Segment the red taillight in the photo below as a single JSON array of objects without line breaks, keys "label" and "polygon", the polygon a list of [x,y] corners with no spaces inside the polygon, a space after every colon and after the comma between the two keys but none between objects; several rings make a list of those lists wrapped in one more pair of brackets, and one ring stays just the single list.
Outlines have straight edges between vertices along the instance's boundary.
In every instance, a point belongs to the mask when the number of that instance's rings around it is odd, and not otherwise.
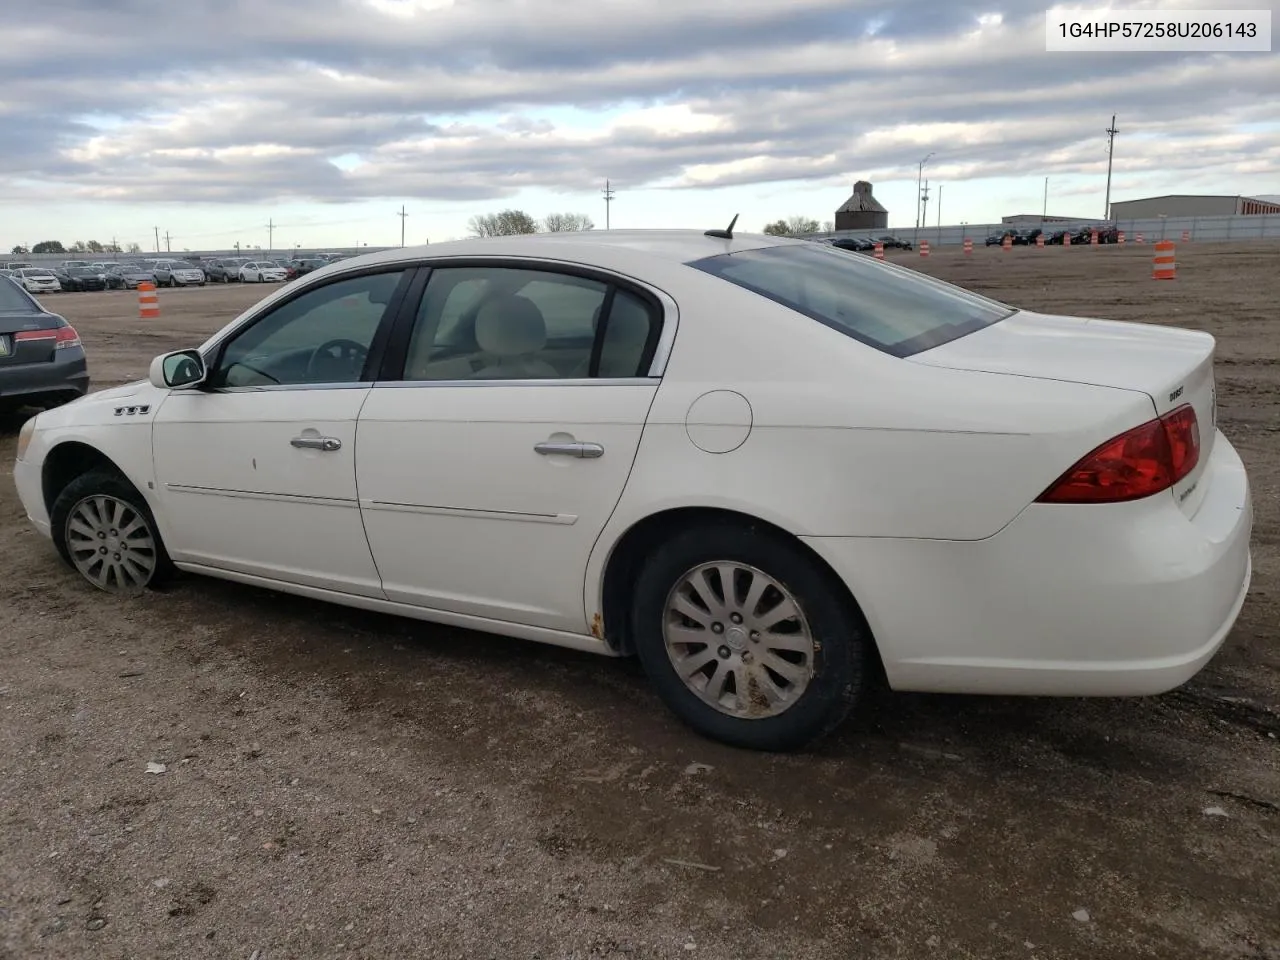
[{"label": "red taillight", "polygon": [[77,331],[70,324],[52,329],[48,329],[16,332],[13,336],[15,342],[23,342],[47,340],[52,341],[55,349],[77,346],[81,344]]},{"label": "red taillight", "polygon": [[1101,445],[1078,462],[1036,500],[1042,503],[1112,503],[1140,499],[1170,488],[1189,474],[1198,462],[1200,447],[1198,424],[1194,409],[1188,404],[1130,430]]}]

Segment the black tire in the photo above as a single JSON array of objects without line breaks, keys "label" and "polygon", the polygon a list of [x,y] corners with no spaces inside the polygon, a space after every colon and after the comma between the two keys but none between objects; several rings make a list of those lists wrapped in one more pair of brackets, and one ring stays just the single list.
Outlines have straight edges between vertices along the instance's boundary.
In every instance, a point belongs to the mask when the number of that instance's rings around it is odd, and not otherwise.
[{"label": "black tire", "polygon": [[[864,621],[838,581],[797,543],[770,530],[734,523],[701,525],[678,532],[649,555],[635,584],[630,623],[638,657],[661,699],[686,724],[707,737],[743,748],[768,751],[790,751],[804,747],[832,731],[845,719],[864,691],[870,672],[872,640]],[[662,627],[668,595],[686,573],[701,564],[721,561],[750,565],[769,576],[791,593],[806,619],[815,646],[813,675],[797,700],[780,714],[754,719],[736,717],[712,707],[684,683],[667,654]]]},{"label": "black tire", "polygon": [[[172,578],[175,569],[165,547],[153,514],[146,500],[132,484],[118,473],[103,469],[95,469],[80,476],[67,485],[55,499],[50,511],[51,529],[55,545],[62,559],[89,583],[100,589],[108,589],[95,582],[76,568],[68,544],[68,520],[75,506],[91,496],[107,496],[126,503],[146,524],[155,546],[155,563],[149,580],[142,586],[153,589],[161,586]],[[126,593],[137,592],[141,587],[131,589],[111,590],[107,592]]]}]

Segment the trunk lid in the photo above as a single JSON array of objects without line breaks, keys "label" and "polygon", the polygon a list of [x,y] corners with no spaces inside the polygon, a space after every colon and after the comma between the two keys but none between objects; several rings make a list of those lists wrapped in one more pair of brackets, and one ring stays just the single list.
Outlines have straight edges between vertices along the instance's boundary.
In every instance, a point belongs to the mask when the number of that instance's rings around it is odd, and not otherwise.
[{"label": "trunk lid", "polygon": [[0,309],[0,369],[27,364],[51,361],[54,357],[56,329],[59,321],[54,315]]},{"label": "trunk lid", "polygon": [[1189,516],[1194,514],[1205,494],[1199,483],[1213,446],[1216,429],[1216,392],[1213,368],[1215,341],[1208,333],[1155,325],[1040,314],[1023,311],[977,332],[908,358],[912,362],[939,367],[1070,382],[1141,392],[1150,398],[1158,416],[1189,403],[1195,410],[1200,438],[1200,455],[1196,467],[1172,489],[1175,499]]}]

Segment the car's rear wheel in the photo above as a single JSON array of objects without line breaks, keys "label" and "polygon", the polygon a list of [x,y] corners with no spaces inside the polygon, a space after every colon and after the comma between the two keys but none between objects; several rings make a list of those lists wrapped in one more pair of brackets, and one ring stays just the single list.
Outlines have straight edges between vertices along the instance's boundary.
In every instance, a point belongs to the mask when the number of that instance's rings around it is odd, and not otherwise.
[{"label": "car's rear wheel", "polygon": [[121,475],[105,470],[94,470],[73,480],[56,498],[50,512],[51,526],[56,547],[64,560],[94,586],[109,593],[134,594],[161,584],[172,575],[173,566],[162,541],[153,515],[142,495]]},{"label": "car's rear wheel", "polygon": [[688,529],[672,537],[650,555],[637,580],[632,611],[632,629],[639,658],[663,701],[686,723],[706,736],[740,747],[762,750],[792,750],[813,742],[843,721],[864,688],[871,640],[859,613],[831,574],[798,544],[772,532],[727,523]]}]

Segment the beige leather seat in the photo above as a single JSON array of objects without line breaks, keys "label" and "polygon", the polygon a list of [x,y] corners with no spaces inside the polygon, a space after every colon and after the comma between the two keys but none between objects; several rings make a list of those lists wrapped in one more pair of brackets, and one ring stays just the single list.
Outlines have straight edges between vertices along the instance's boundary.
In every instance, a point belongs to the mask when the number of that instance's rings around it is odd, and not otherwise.
[{"label": "beige leather seat", "polygon": [[471,375],[470,379],[511,379],[556,378],[560,375],[553,366],[536,355],[546,345],[547,335],[545,319],[537,306],[526,298],[516,295],[508,295],[488,301],[480,308],[475,320],[475,340],[484,357],[486,365]]}]

